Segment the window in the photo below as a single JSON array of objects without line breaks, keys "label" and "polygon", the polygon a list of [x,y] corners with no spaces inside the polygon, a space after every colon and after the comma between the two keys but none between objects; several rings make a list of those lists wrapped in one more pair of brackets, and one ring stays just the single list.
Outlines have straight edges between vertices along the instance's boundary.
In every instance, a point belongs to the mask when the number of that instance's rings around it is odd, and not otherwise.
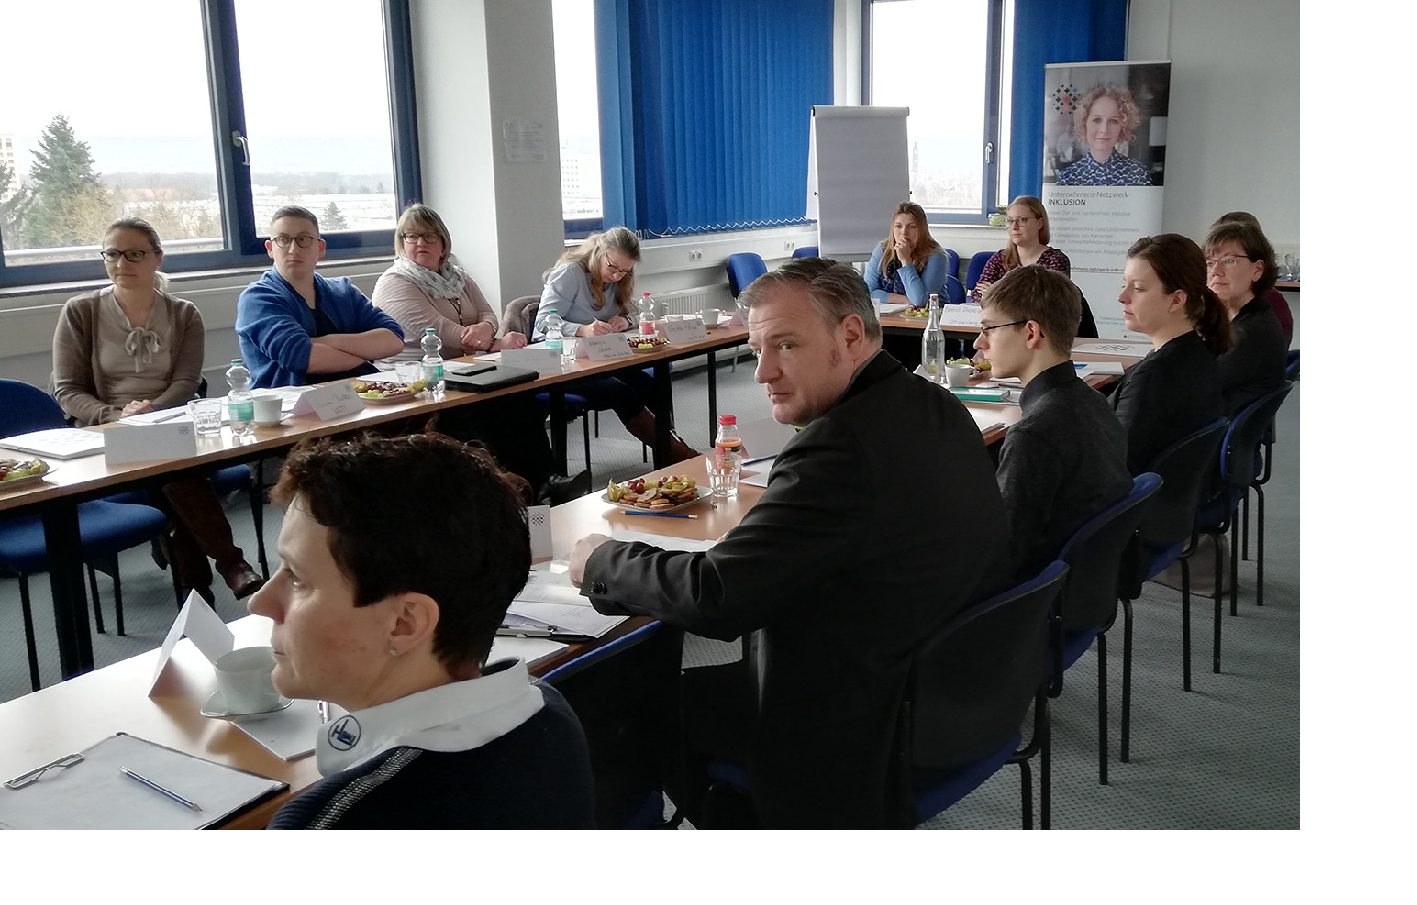
[{"label": "window", "polygon": [[[134,215],[149,220],[164,239],[165,271],[206,269],[266,262],[263,241],[271,212],[283,204],[302,204],[318,216],[332,256],[390,251],[397,211],[420,195],[413,107],[407,0],[148,0],[140,15],[124,15],[99,0],[66,0],[52,5],[22,5],[6,12],[7,61],[15,72],[43,73],[28,88],[9,92],[0,114],[0,285],[101,278],[104,271],[96,251],[104,229],[115,218]],[[53,66],[51,43],[38,39],[51,31],[57,15],[64,20],[65,65]]]},{"label": "window", "polygon": [[560,143],[562,207],[567,236],[583,236],[602,227],[603,207],[600,156],[600,137],[593,0],[552,0],[554,51]]},{"label": "window", "polygon": [[951,222],[983,222],[998,203],[1001,142],[999,132],[1000,85],[1004,0],[867,0],[863,15],[863,99],[871,105],[910,107],[907,123],[912,196],[936,220]]}]

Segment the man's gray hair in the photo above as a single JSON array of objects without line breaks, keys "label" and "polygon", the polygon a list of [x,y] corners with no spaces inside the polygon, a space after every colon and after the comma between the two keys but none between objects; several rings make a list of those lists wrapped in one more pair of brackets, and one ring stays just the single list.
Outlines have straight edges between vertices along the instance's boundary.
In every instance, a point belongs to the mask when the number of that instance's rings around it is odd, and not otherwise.
[{"label": "man's gray hair", "polygon": [[777,287],[804,286],[811,303],[833,331],[846,316],[855,314],[861,317],[866,338],[879,342],[882,335],[874,304],[861,275],[847,264],[820,258],[803,258],[792,260],[753,281],[740,295],[739,303],[746,310],[764,302],[769,292]]}]

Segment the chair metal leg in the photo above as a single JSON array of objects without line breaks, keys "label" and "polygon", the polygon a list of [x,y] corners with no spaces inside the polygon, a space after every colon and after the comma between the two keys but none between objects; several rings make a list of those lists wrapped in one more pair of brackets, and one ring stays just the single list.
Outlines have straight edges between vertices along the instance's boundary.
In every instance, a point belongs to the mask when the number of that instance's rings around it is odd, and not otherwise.
[{"label": "chair metal leg", "polygon": [[1180,560],[1182,564],[1182,606],[1183,640],[1183,690],[1187,692],[1191,691],[1191,628],[1189,560],[1184,558]]},{"label": "chair metal leg", "polygon": [[[116,635],[125,637],[121,583],[117,558],[114,556],[112,577],[114,584]],[[95,589],[95,606],[97,607],[97,593]]]},{"label": "chair metal leg", "polygon": [[1131,693],[1132,633],[1133,629],[1131,601],[1125,599],[1121,601],[1124,617],[1124,639],[1123,662],[1121,738],[1120,747],[1120,762],[1129,762],[1130,715]]},{"label": "chair metal leg", "polygon": [[1242,554],[1245,560],[1249,560],[1249,514],[1250,512],[1248,488],[1242,497],[1241,538]]},{"label": "chair metal leg", "polygon": [[86,570],[93,599],[93,607],[95,627],[96,631],[101,634],[106,633],[101,610],[99,594],[94,567],[92,563],[85,563]]},{"label": "chair metal leg", "polygon": [[588,474],[590,473],[592,468],[591,457],[590,430],[590,420],[587,414],[583,413],[581,418],[583,430],[583,443],[585,467]]},{"label": "chair metal leg", "polygon": [[1035,706],[1042,709],[1042,717],[1039,723],[1042,734],[1039,789],[1040,787],[1040,827],[1044,830],[1051,830],[1051,710],[1047,694],[1037,695]]},{"label": "chair metal leg", "polygon": [[599,436],[599,410],[595,410],[593,413],[594,425],[594,435],[597,439]]},{"label": "chair metal leg", "polygon": [[[1238,616],[1238,576],[1239,530],[1236,525],[1232,523],[1230,533],[1230,612],[1231,616]],[[1219,539],[1217,538],[1217,551]]]},{"label": "chair metal leg", "polygon": [[252,470],[252,481],[248,489],[248,496],[252,519],[258,546],[258,557],[262,576],[267,580],[271,579],[266,549],[264,543],[263,521],[264,501],[264,488],[259,478],[260,469],[257,467]]},{"label": "chair metal leg", "polygon": [[1020,769],[1022,816],[1022,828],[1026,830],[1033,830],[1032,794],[1031,769],[1028,760],[1021,760],[1018,765]]},{"label": "chair metal leg", "polygon": [[1264,494],[1261,487],[1255,486],[1256,496],[1257,494],[1256,559],[1257,572],[1256,577],[1256,598],[1257,606],[1263,606],[1264,551]]},{"label": "chair metal leg", "polygon": [[1214,631],[1213,672],[1218,674],[1220,670],[1221,628],[1223,612],[1223,598],[1221,582],[1222,576],[1222,566],[1220,553],[1222,538],[1215,536],[1214,599]]},{"label": "chair metal leg", "polygon": [[1106,657],[1106,633],[1098,634],[1096,641],[1098,661],[1098,744],[1099,766],[1099,782],[1104,785],[1108,784],[1107,704]]},{"label": "chair metal leg", "polygon": [[37,652],[34,626],[29,594],[28,577],[25,573],[21,572],[18,577],[29,669],[32,687],[32,691],[40,691],[40,686]]}]

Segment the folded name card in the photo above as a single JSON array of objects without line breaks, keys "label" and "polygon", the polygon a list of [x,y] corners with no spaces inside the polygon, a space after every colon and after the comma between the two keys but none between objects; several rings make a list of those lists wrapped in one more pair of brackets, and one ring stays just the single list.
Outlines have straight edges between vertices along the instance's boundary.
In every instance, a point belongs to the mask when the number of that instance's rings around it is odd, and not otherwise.
[{"label": "folded name card", "polygon": [[727,326],[744,326],[743,314],[741,309],[736,309],[731,314],[727,322]]},{"label": "folded name card", "polygon": [[548,349],[543,346],[539,346],[502,350],[500,362],[510,367],[522,368],[536,371],[538,375],[561,372],[561,351],[556,349]]},{"label": "folded name card", "polygon": [[595,361],[616,359],[630,357],[633,353],[629,346],[626,335],[622,333],[613,333],[599,336],[579,338],[577,342],[577,348],[578,358],[581,349],[586,350],[586,357]]},{"label": "folded name card", "polygon": [[956,305],[941,305],[941,326],[979,327],[981,325],[982,309],[981,305],[967,303]]},{"label": "folded name card", "polygon": [[553,554],[551,534],[551,507],[547,505],[535,505],[527,507],[531,551],[533,561],[537,562],[551,559]]},{"label": "folded name card", "polygon": [[707,339],[707,333],[705,325],[697,319],[687,320],[669,321],[664,324],[664,334],[670,343],[688,343]]},{"label": "folded name card", "polygon": [[300,396],[292,411],[294,415],[314,415],[322,421],[356,412],[364,407],[364,402],[354,391],[350,381],[340,381],[307,391]]},{"label": "folded name card", "polygon": [[190,457],[196,455],[196,440],[195,425],[189,421],[182,422],[137,426],[114,426],[103,432],[107,464],[120,464],[133,462]]}]

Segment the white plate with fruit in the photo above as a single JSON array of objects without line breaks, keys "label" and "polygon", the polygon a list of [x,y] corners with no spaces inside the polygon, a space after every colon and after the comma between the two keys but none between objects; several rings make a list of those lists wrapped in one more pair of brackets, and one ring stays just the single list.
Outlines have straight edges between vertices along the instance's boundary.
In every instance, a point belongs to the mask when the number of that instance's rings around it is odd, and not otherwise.
[{"label": "white plate with fruit", "polygon": [[709,495],[707,490],[697,485],[693,478],[681,475],[672,475],[656,480],[637,478],[622,483],[610,482],[602,499],[628,510],[659,512],[672,512],[690,505]]},{"label": "white plate with fruit", "polygon": [[42,459],[35,458],[26,460],[0,459],[0,489],[8,490],[15,487],[28,485],[40,481],[51,470],[51,466]]}]

